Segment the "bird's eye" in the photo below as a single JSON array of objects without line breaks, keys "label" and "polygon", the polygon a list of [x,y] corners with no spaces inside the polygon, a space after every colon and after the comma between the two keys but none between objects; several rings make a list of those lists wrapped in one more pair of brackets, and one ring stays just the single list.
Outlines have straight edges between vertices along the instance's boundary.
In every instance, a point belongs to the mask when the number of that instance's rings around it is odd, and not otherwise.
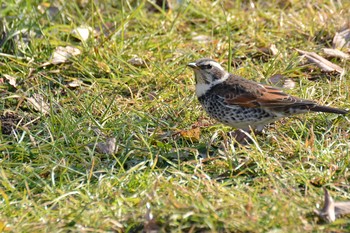
[{"label": "bird's eye", "polygon": [[213,66],[209,64],[207,65],[202,65],[201,68],[204,69],[211,69],[212,67]]}]

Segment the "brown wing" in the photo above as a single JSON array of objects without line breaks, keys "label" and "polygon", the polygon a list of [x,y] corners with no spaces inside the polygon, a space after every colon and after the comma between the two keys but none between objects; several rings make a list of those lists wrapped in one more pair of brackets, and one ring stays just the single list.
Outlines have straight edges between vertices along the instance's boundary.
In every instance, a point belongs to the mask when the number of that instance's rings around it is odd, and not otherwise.
[{"label": "brown wing", "polygon": [[226,83],[221,85],[221,90],[215,92],[224,98],[225,98],[225,103],[229,105],[238,105],[243,107],[254,108],[259,107],[268,108],[272,110],[280,110],[293,107],[310,106],[310,107],[315,105],[315,102],[307,100],[297,98],[289,95],[285,93],[281,90],[273,87],[260,84],[232,75],[232,76]]}]

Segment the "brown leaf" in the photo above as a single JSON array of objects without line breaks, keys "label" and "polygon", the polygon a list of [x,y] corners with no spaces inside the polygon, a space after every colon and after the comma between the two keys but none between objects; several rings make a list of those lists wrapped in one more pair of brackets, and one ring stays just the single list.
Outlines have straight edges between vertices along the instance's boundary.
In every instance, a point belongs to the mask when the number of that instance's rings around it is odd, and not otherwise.
[{"label": "brown leaf", "polygon": [[349,28],[342,31],[336,33],[333,39],[333,48],[350,48],[350,28]]},{"label": "brown leaf", "polygon": [[298,49],[296,49],[299,53],[305,56],[309,62],[313,63],[320,68],[321,68],[322,71],[327,72],[331,72],[335,71],[339,73],[343,73],[344,71],[344,69],[337,65],[333,63],[322,57],[314,52],[309,52]]},{"label": "brown leaf", "polygon": [[183,138],[187,140],[196,141],[196,142],[199,141],[200,137],[200,128],[198,127],[194,127],[194,128],[187,130],[181,130],[179,133]]}]

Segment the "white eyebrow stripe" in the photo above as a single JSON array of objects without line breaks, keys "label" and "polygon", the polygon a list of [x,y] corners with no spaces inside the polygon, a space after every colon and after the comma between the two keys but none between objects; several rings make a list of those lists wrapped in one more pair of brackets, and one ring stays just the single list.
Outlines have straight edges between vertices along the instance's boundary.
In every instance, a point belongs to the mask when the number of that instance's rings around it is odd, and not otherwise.
[{"label": "white eyebrow stripe", "polygon": [[223,70],[222,66],[218,63],[216,62],[210,61],[209,64],[216,67],[217,68],[221,70]]}]

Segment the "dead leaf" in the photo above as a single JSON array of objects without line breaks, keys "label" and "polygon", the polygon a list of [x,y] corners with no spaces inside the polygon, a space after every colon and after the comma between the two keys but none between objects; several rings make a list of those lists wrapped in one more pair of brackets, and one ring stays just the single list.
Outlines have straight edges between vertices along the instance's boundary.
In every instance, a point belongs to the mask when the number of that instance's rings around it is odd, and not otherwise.
[{"label": "dead leaf", "polygon": [[203,43],[211,42],[212,40],[213,39],[209,36],[203,35],[197,35],[199,36],[195,36],[191,39],[194,41],[195,41]]},{"label": "dead leaf", "polygon": [[16,77],[11,76],[6,74],[2,75],[4,76],[7,81],[8,81],[11,86],[16,87],[17,86],[16,81]]},{"label": "dead leaf", "polygon": [[313,63],[320,68],[321,68],[322,71],[327,72],[333,72],[335,71],[339,73],[343,73],[344,71],[344,69],[337,65],[333,63],[322,57],[314,52],[309,52],[298,49],[296,49],[299,53],[305,56],[309,62]]},{"label": "dead leaf", "polygon": [[270,82],[274,85],[278,87],[280,87],[286,89],[291,89],[295,88],[296,84],[293,80],[284,76],[280,74],[276,74],[269,78],[269,82]]},{"label": "dead leaf", "polygon": [[350,28],[349,28],[342,31],[336,33],[333,39],[333,48],[350,48]]},{"label": "dead leaf", "polygon": [[328,222],[332,222],[340,215],[349,214],[350,212],[350,201],[342,202],[334,202],[333,198],[330,195],[327,189],[324,188],[324,205],[322,209],[320,210],[314,210],[314,211],[319,217]]},{"label": "dead leaf", "polygon": [[76,79],[72,81],[67,84],[68,86],[73,88],[81,86],[81,84],[84,82],[80,81],[82,80]]},{"label": "dead leaf", "polygon": [[80,55],[81,53],[81,51],[79,49],[72,46],[68,46],[64,47],[60,46],[56,48],[56,49],[53,53],[50,60],[50,63],[55,65],[58,64],[64,63],[68,61],[68,59],[74,56]]},{"label": "dead leaf", "polygon": [[89,39],[90,36],[96,34],[94,31],[94,29],[88,26],[81,26],[77,28],[72,30],[71,35],[77,39],[81,41],[85,41]]},{"label": "dead leaf", "polygon": [[326,189],[324,189],[325,194],[324,197],[324,205],[322,209],[320,210],[315,210],[314,212],[321,218],[329,222],[333,222],[336,219],[335,214],[334,200],[333,199],[328,192],[328,190]]},{"label": "dead leaf", "polygon": [[309,147],[313,153],[314,149],[315,136],[314,132],[313,127],[312,125],[309,131],[308,130],[308,135],[305,141],[305,147],[307,148]]},{"label": "dead leaf", "polygon": [[39,94],[36,93],[31,96],[33,97],[28,97],[26,98],[29,104],[30,103],[34,108],[34,109],[44,114],[48,114],[50,111],[50,105],[44,101],[44,98]]},{"label": "dead leaf", "polygon": [[146,64],[142,58],[139,57],[135,57],[130,59],[129,58],[128,63],[136,67],[142,67],[142,68],[146,67]]},{"label": "dead leaf", "polygon": [[184,139],[189,140],[196,142],[198,142],[200,138],[200,128],[198,127],[194,127],[194,128],[187,130],[181,130],[179,133]]},{"label": "dead leaf", "polygon": [[269,48],[272,54],[273,56],[274,54],[274,56],[278,54],[279,50],[277,48],[275,44],[271,44]]},{"label": "dead leaf", "polygon": [[331,57],[334,57],[343,59],[348,60],[350,59],[350,55],[339,50],[338,49],[324,48],[323,51],[325,54]]},{"label": "dead leaf", "polygon": [[[95,148],[98,153],[111,155],[115,153],[117,151],[116,142],[116,138],[108,138],[107,137],[106,142],[98,142],[95,147]],[[90,147],[94,146],[92,145],[94,144],[90,144]]]},{"label": "dead leaf", "polygon": [[272,55],[274,56],[278,54],[279,50],[277,48],[275,44],[272,44],[268,47],[264,47],[258,48],[259,52],[264,53],[262,54]]}]

